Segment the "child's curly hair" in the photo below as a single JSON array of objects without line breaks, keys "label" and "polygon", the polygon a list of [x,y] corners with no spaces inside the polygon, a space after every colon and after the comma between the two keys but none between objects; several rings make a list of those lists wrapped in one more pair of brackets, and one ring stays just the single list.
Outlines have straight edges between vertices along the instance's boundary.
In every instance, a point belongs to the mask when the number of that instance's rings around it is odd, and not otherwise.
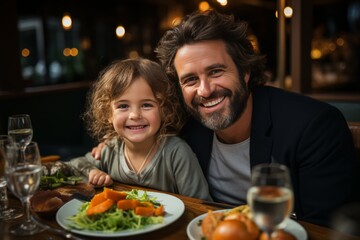
[{"label": "child's curly hair", "polygon": [[115,137],[119,137],[114,128],[110,120],[112,116],[111,102],[125,91],[134,81],[140,77],[144,78],[149,85],[155,97],[159,104],[160,113],[162,121],[161,126],[158,132],[159,139],[163,136],[178,133],[183,125],[183,114],[176,88],[173,83],[169,81],[164,71],[159,64],[150,60],[142,58],[137,59],[117,60],[100,72],[98,80],[93,85],[88,96],[87,109],[83,116],[87,124],[87,128],[90,134],[98,141],[105,141]]}]

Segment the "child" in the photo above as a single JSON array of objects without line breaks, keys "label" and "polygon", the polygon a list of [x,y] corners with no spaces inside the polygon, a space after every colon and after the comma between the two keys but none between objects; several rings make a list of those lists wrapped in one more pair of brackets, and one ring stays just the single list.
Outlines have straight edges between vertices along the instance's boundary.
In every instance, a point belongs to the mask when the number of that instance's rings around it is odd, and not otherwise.
[{"label": "child", "polygon": [[113,180],[127,184],[139,185],[198,198],[211,200],[207,183],[195,155],[189,146],[181,139],[174,135],[181,129],[183,120],[180,106],[175,87],[168,79],[161,67],[155,62],[141,58],[136,60],[129,59],[115,62],[109,66],[101,73],[98,81],[94,85],[89,100],[88,110],[85,115],[91,133],[100,141],[104,141],[103,135],[107,144],[102,151],[100,161],[93,159],[91,152],[82,157],[73,159],[67,164],[88,177],[90,183],[96,186],[104,186],[111,185]]}]

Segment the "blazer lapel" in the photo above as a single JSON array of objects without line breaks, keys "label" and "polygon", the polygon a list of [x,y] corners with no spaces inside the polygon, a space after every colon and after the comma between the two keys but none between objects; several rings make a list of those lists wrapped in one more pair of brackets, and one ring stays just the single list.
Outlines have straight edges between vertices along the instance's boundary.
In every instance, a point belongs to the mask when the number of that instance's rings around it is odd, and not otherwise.
[{"label": "blazer lapel", "polygon": [[272,144],[273,140],[271,136],[271,127],[272,125],[270,117],[270,97],[268,93],[267,88],[258,88],[253,91],[253,106],[252,123],[251,130],[250,151],[250,155],[251,167],[252,167],[261,163],[269,163],[272,161],[271,156]]}]

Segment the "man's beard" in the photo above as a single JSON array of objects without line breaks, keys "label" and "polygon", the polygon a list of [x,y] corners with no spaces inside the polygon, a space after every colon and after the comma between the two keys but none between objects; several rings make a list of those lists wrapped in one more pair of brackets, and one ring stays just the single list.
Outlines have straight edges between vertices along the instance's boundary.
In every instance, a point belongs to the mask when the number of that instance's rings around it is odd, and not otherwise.
[{"label": "man's beard", "polygon": [[[199,109],[201,104],[200,97],[195,97],[191,103],[193,107],[187,107],[191,114],[206,127],[215,131],[224,129],[230,126],[239,119],[242,115],[246,107],[249,95],[249,91],[244,81],[239,81],[241,82],[241,86],[233,92],[227,89],[224,89],[220,91],[213,92],[208,98],[209,99],[224,96],[230,98],[230,104],[228,108],[224,108],[217,111],[211,113],[211,115],[202,115]],[[224,113],[227,111],[228,109],[228,113]]]}]

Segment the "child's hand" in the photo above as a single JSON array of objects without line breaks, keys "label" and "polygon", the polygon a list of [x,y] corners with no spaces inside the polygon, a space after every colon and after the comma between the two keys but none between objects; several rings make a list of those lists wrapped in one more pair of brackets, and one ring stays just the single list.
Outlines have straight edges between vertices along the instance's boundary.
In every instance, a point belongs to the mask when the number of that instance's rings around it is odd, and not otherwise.
[{"label": "child's hand", "polygon": [[92,155],[96,160],[100,160],[101,156],[101,150],[106,146],[105,142],[102,142],[97,145],[99,146],[94,147],[92,150]]},{"label": "child's hand", "polygon": [[89,183],[94,185],[95,186],[99,187],[112,185],[113,183],[113,182],[110,176],[106,173],[100,170],[96,169],[92,169],[89,174]]}]

